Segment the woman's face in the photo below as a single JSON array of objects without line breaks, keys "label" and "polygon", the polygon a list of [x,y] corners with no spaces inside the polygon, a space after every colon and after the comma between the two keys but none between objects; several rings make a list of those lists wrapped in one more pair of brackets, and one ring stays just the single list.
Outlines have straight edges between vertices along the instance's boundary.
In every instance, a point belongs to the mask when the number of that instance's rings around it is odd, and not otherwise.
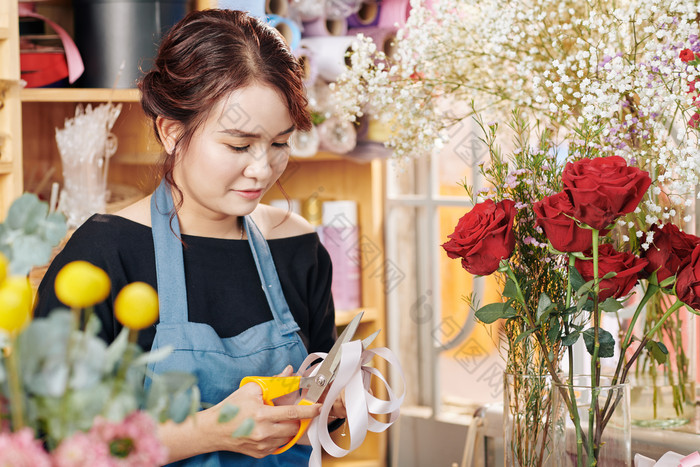
[{"label": "woman's face", "polygon": [[288,109],[280,94],[272,87],[255,84],[235,91],[218,102],[203,125],[196,131],[187,149],[179,154],[173,173],[175,181],[182,191],[184,198],[180,215],[185,213],[208,219],[216,219],[249,214],[256,208],[262,197],[281,175],[285,169],[289,158],[289,139],[294,128]]}]

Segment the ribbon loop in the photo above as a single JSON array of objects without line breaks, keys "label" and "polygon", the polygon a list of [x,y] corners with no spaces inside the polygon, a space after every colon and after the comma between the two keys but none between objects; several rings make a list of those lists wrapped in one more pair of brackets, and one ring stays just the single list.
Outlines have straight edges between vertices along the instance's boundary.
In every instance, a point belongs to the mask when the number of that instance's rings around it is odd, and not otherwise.
[{"label": "ribbon loop", "polygon": [[[320,415],[311,422],[308,433],[312,448],[309,467],[321,467],[322,449],[334,457],[343,457],[359,447],[365,439],[368,431],[379,433],[389,428],[398,418],[406,390],[405,379],[398,360],[391,350],[386,347],[363,351],[361,341],[350,341],[342,345],[339,366],[336,375],[329,388],[322,406]],[[334,402],[345,390],[346,422],[350,437],[350,449],[341,448],[333,441],[328,430],[330,411]],[[401,381],[401,395],[399,396],[379,370],[369,365],[376,355],[396,369]],[[309,354],[296,374],[304,376],[312,376],[318,370],[318,363],[310,367],[311,363],[327,355],[322,353]],[[373,375],[383,385],[388,398],[387,400],[377,398],[371,392],[371,382]],[[376,419],[373,415],[388,415],[388,422],[382,422]]]}]

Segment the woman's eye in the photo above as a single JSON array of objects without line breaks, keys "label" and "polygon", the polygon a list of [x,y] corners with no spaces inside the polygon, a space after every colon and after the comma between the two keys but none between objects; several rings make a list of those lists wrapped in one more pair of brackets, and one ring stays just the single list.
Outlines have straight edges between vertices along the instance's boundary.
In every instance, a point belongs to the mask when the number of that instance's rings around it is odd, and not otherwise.
[{"label": "woman's eye", "polygon": [[284,142],[282,143],[275,143],[271,144],[275,147],[280,148],[285,148],[289,147],[289,146],[288,142]]},{"label": "woman's eye", "polygon": [[230,149],[236,152],[245,152],[248,150],[249,146],[250,145],[242,146],[238,146],[228,145],[229,144],[225,145]]}]

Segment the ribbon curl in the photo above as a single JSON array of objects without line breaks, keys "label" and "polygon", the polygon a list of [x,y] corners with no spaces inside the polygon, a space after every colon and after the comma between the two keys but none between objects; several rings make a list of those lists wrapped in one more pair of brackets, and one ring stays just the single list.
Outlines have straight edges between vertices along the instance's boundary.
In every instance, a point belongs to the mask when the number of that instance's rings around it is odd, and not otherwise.
[{"label": "ribbon curl", "polygon": [[[357,340],[348,342],[342,345],[340,362],[334,379],[329,387],[319,416],[312,420],[308,430],[308,435],[312,448],[309,467],[321,467],[322,449],[334,457],[343,457],[359,447],[364,440],[368,431],[377,433],[385,431],[398,419],[400,408],[405,396],[405,379],[399,361],[393,352],[386,347],[362,350],[362,341]],[[345,390],[346,421],[350,436],[350,449],[343,449],[334,442],[328,430],[330,411],[334,402],[340,395]],[[391,366],[395,367],[401,380],[401,396],[397,395],[380,371],[368,365],[375,356],[382,358]],[[305,376],[313,376],[318,370],[319,364],[308,366],[320,358],[326,358],[326,353],[313,353],[308,356],[302,364],[297,374]],[[372,395],[370,386],[373,375],[384,385],[388,399],[384,400]],[[382,422],[372,415],[388,415],[388,422]]]}]

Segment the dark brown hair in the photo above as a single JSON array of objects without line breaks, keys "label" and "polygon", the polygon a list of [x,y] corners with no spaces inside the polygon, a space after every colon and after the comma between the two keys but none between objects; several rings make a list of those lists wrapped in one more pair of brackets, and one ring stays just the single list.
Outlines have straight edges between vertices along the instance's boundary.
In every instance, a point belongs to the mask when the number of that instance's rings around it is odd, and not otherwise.
[{"label": "dark brown hair", "polygon": [[211,110],[218,101],[233,91],[255,83],[268,85],[278,90],[286,101],[291,118],[298,130],[308,131],[312,125],[302,81],[303,70],[276,29],[241,11],[209,9],[191,12],[169,30],[161,42],[153,67],[140,81],[141,104],[146,115],[151,119],[157,139],[161,142],[156,123],[158,116],[180,122],[183,130],[173,150],[165,154],[160,167],[161,175],[179,191],[172,178],[172,173],[178,151],[186,148],[196,130],[208,117]]}]

